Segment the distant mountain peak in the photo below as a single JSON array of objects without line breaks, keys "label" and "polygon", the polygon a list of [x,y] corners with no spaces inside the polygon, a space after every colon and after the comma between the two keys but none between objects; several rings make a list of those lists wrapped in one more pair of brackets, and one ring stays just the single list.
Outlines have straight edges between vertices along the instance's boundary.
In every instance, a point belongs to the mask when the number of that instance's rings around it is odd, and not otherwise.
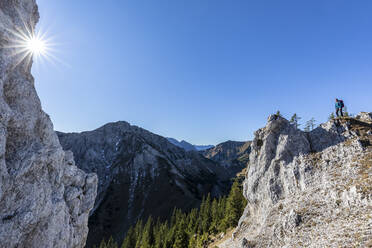
[{"label": "distant mountain peak", "polygon": [[229,140],[219,144],[213,147],[202,152],[205,157],[219,163],[225,167],[229,167],[237,172],[244,168],[249,160],[249,155],[251,150],[250,146],[252,142],[250,141],[242,142]]},{"label": "distant mountain peak", "polygon": [[[146,220],[149,215],[166,219],[174,207],[186,210],[199,206],[202,197],[209,193],[213,196],[219,196],[227,193],[230,181],[234,173],[218,163],[208,159],[198,152],[194,146],[185,141],[178,142],[177,140],[163,137],[136,126],[133,126],[126,122],[121,121],[106,124],[92,131],[77,133],[65,133],[57,132],[62,147],[73,152],[77,165],[85,171],[97,173],[99,179],[98,192],[93,212],[89,220],[89,231],[87,247],[91,247],[99,243],[102,239],[112,236],[115,240],[120,241],[129,227],[140,219]],[[175,144],[180,144],[191,149],[186,150]]]},{"label": "distant mountain peak", "polygon": [[177,146],[184,149],[184,150],[189,151],[201,151],[209,149],[215,147],[212,145],[193,145],[190,143],[184,140],[179,141],[176,139],[168,137],[168,141]]}]

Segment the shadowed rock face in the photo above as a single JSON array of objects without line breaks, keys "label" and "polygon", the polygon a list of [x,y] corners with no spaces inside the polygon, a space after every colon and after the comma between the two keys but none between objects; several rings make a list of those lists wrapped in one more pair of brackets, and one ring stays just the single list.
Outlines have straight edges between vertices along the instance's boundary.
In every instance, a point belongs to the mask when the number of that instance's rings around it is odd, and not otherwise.
[{"label": "shadowed rock face", "polygon": [[73,151],[75,159],[80,168],[87,172],[96,172],[99,177],[98,193],[93,214],[90,218],[89,225],[90,231],[87,244],[89,247],[112,235],[115,239],[120,241],[129,227],[139,219],[146,219],[150,215],[164,219],[169,217],[174,207],[186,210],[199,205],[203,195],[210,193],[215,196],[227,193],[230,184],[229,179],[235,175],[224,167],[204,157],[196,151],[187,151],[172,144],[165,138],[124,122],[116,122],[107,124],[93,131],[78,133],[58,133],[61,144],[66,149]]},{"label": "shadowed rock face", "polygon": [[32,62],[25,60],[18,64],[19,56],[12,56],[18,50],[8,48],[1,49],[12,45],[11,41],[16,38],[11,30],[22,30],[26,33],[26,27],[30,30],[34,28],[39,17],[35,0],[0,0],[0,6],[0,171],[0,247],[84,247],[88,231],[88,220],[89,212],[93,207],[96,194],[97,178],[95,174],[86,174],[75,166],[72,153],[63,151],[48,115],[42,111],[39,99],[34,87],[34,80],[30,72]]},{"label": "shadowed rock face", "polygon": [[226,141],[212,148],[206,150],[202,152],[204,156],[214,161],[219,163],[235,173],[240,172],[247,164],[249,160],[249,156],[251,149],[251,141],[244,142],[230,141]]},{"label": "shadowed rock face", "polygon": [[297,129],[285,119],[276,115],[270,116],[266,126],[256,131],[249,160],[243,192],[248,203],[232,238],[225,241],[218,247],[243,247],[249,241],[252,247],[325,247],[334,246],[351,247],[355,246],[366,247],[371,244],[370,220],[372,201],[372,180],[370,176],[372,172],[372,124],[368,122],[370,113],[359,114],[359,119],[347,118],[335,119],[321,125],[309,133]]}]

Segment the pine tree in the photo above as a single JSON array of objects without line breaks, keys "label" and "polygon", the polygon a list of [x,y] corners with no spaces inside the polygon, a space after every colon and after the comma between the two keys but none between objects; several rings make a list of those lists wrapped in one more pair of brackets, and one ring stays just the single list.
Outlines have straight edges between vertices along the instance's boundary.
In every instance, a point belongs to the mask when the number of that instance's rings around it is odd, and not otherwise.
[{"label": "pine tree", "polygon": [[331,120],[335,118],[335,116],[333,112],[329,115],[328,120]]},{"label": "pine tree", "polygon": [[188,248],[188,242],[189,244],[188,237],[188,236],[186,232],[186,225],[184,219],[181,219],[179,224],[178,225],[177,230],[175,236],[175,241],[173,247],[174,248]]},{"label": "pine tree", "polygon": [[99,248],[108,248],[106,245],[106,243],[104,239],[103,239],[100,244]]},{"label": "pine tree", "polygon": [[200,210],[201,220],[201,227],[202,233],[208,232],[211,222],[211,198],[209,193],[202,203],[202,205]]},{"label": "pine tree", "polygon": [[310,127],[311,125],[311,130],[314,130],[316,126],[316,121],[314,117],[310,120],[311,124]]},{"label": "pine tree", "polygon": [[164,231],[163,224],[162,225],[161,221],[159,217],[158,218],[155,225],[154,226],[154,243],[153,247],[156,248],[162,248],[163,244],[163,239],[164,239],[163,235]]},{"label": "pine tree", "polygon": [[135,248],[136,240],[134,229],[135,228],[131,227],[130,228],[127,233],[123,242],[121,248]]},{"label": "pine tree", "polygon": [[175,241],[176,230],[176,226],[174,226],[169,228],[166,234],[164,243],[163,247],[166,248],[173,247],[173,245]]},{"label": "pine tree", "polygon": [[118,248],[117,244],[114,240],[112,236],[111,236],[108,241],[106,247],[107,248]]},{"label": "pine tree", "polygon": [[343,109],[343,113],[344,117],[349,117],[350,115],[348,111],[346,105]]},{"label": "pine tree", "polygon": [[170,227],[174,226],[176,223],[176,217],[178,213],[178,209],[176,208],[174,208],[172,213],[170,223]]},{"label": "pine tree", "polygon": [[219,209],[220,221],[218,227],[218,228],[220,232],[224,232],[226,231],[228,227],[227,226],[225,215],[227,211],[226,212],[227,198],[228,197],[224,196],[219,200]]},{"label": "pine tree", "polygon": [[218,225],[221,220],[219,214],[218,203],[217,199],[213,199],[213,201],[211,207],[211,222],[209,230],[210,233],[215,234],[218,232]]},{"label": "pine tree", "polygon": [[192,235],[189,241],[188,248],[196,248],[197,246],[197,235],[195,234],[193,235]]},{"label": "pine tree", "polygon": [[191,210],[187,217],[187,231],[189,235],[192,235],[196,233],[197,231],[197,226],[198,214],[198,210],[195,208]]},{"label": "pine tree", "polygon": [[302,117],[300,117],[295,113],[294,113],[290,120],[291,125],[292,124],[297,128],[300,126],[299,121],[301,118]]},{"label": "pine tree", "polygon": [[[228,228],[236,226],[246,204],[246,200],[243,196],[241,187],[238,179],[236,179],[231,188],[229,195],[221,197],[217,199],[211,199],[211,195],[204,196],[199,209],[192,209],[189,213],[184,213],[179,209],[175,208],[169,221],[161,222],[159,218],[154,222],[151,215],[144,226],[142,220],[137,221],[136,225],[129,229],[123,242],[121,248],[168,248],[172,247],[179,248],[200,248],[204,247],[209,243],[209,234],[215,234],[219,232],[225,232]],[[112,237],[108,241],[102,240],[99,248],[118,248]]]},{"label": "pine tree", "polygon": [[202,234],[202,235],[198,237],[197,243],[197,247],[206,247],[207,244],[209,239],[208,236],[208,235],[209,234],[206,233]]},{"label": "pine tree", "polygon": [[154,241],[153,226],[153,221],[151,216],[150,216],[144,227],[142,237],[141,248],[149,248],[153,245]]},{"label": "pine tree", "polygon": [[308,121],[306,123],[304,130],[305,132],[309,132],[313,130],[314,129],[316,125],[316,121],[315,118],[313,118]]},{"label": "pine tree", "polygon": [[143,224],[142,220],[139,220],[136,224],[135,228],[134,229],[134,234],[136,242],[135,247],[136,248],[141,248],[142,235],[143,229]]},{"label": "pine tree", "polygon": [[242,191],[239,185],[239,184],[238,180],[235,180],[232,186],[229,196],[227,200],[226,210],[224,222],[225,224],[225,228],[233,227],[237,225],[241,215],[242,215],[245,205],[245,200],[242,194]]}]

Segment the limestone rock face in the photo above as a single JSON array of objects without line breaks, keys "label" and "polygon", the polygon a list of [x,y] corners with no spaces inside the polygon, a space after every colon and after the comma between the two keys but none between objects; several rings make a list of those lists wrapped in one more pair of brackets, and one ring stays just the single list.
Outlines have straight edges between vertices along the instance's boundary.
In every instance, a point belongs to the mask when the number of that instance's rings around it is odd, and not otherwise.
[{"label": "limestone rock face", "polygon": [[34,87],[34,80],[30,72],[31,65],[30,61],[24,60],[19,63],[19,56],[12,56],[18,50],[7,48],[15,38],[12,30],[20,30],[33,29],[39,18],[37,6],[34,0],[0,0],[0,7],[0,247],[84,247],[88,231],[88,220],[89,212],[92,208],[96,194],[97,178],[95,174],[86,174],[75,166],[72,153],[63,151],[48,115],[42,111],[40,102]]},{"label": "limestone rock face", "polygon": [[[222,247],[246,247],[247,242],[252,247],[365,247],[371,246],[372,235],[371,231],[372,219],[372,137],[371,132],[372,126],[364,117],[358,119],[349,118],[335,119],[321,125],[309,133],[297,129],[284,118],[274,115],[269,117],[267,125],[263,128],[256,131],[244,184],[244,195],[248,201],[246,208],[232,237],[217,246]],[[362,116],[371,116],[370,112]]]},{"label": "limestone rock face", "polygon": [[213,196],[227,194],[231,184],[229,179],[235,175],[232,171],[217,163],[204,157],[198,151],[187,151],[171,143],[165,138],[123,121],[113,123],[109,123],[95,130],[79,133],[62,133],[58,132],[58,136],[64,149],[73,151],[75,159],[80,168],[87,172],[96,172],[99,178],[98,193],[93,214],[90,216],[89,225],[90,232],[88,236],[87,246],[91,247],[100,243],[103,238],[107,239],[111,236],[116,240],[120,242],[131,225],[140,219],[146,221],[151,214],[155,219],[159,217],[164,220],[171,216],[174,207],[186,210],[194,207],[198,207],[203,196],[209,193]]},{"label": "limestone rock face", "polygon": [[356,119],[366,122],[370,122],[371,124],[372,120],[372,113],[364,112],[359,113],[356,117]]}]

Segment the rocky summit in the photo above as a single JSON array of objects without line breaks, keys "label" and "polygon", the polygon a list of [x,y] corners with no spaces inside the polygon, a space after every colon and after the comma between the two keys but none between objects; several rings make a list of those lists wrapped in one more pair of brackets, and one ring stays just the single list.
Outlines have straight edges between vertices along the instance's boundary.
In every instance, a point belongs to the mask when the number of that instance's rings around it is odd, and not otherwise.
[{"label": "rocky summit", "polygon": [[218,196],[227,193],[230,185],[229,179],[235,175],[233,171],[215,162],[204,157],[198,151],[187,151],[171,143],[165,138],[138,127],[133,126],[126,122],[122,121],[107,124],[93,131],[78,133],[57,133],[64,149],[72,151],[79,167],[85,171],[97,173],[99,178],[98,194],[95,205],[93,214],[90,218],[89,225],[90,231],[87,244],[88,248],[100,242],[103,238],[108,239],[111,235],[116,240],[121,241],[129,227],[140,219],[145,220],[151,215],[156,218],[166,219],[170,217],[174,207],[186,210],[199,206],[203,196],[209,193],[213,196]]},{"label": "rocky summit", "polygon": [[333,119],[309,132],[304,132],[296,128],[285,119],[276,115],[270,116],[265,127],[257,131],[253,142],[244,184],[244,195],[248,202],[238,226],[232,236],[219,243],[217,247],[351,247],[372,247],[372,114],[363,112],[354,118]]},{"label": "rocky summit", "polygon": [[39,18],[38,9],[34,0],[0,0],[0,7],[0,172],[0,247],[8,248],[35,247],[56,248],[84,247],[88,232],[88,221],[89,213],[93,206],[96,194],[97,178],[95,174],[88,174],[77,168],[71,152],[65,152],[62,148],[54,131],[49,116],[42,111],[41,105],[34,86],[34,80],[30,72],[32,62],[29,56],[22,60],[16,48],[6,48],[13,46],[13,40],[19,38],[14,33],[15,31],[27,33],[26,29],[33,30]]}]

